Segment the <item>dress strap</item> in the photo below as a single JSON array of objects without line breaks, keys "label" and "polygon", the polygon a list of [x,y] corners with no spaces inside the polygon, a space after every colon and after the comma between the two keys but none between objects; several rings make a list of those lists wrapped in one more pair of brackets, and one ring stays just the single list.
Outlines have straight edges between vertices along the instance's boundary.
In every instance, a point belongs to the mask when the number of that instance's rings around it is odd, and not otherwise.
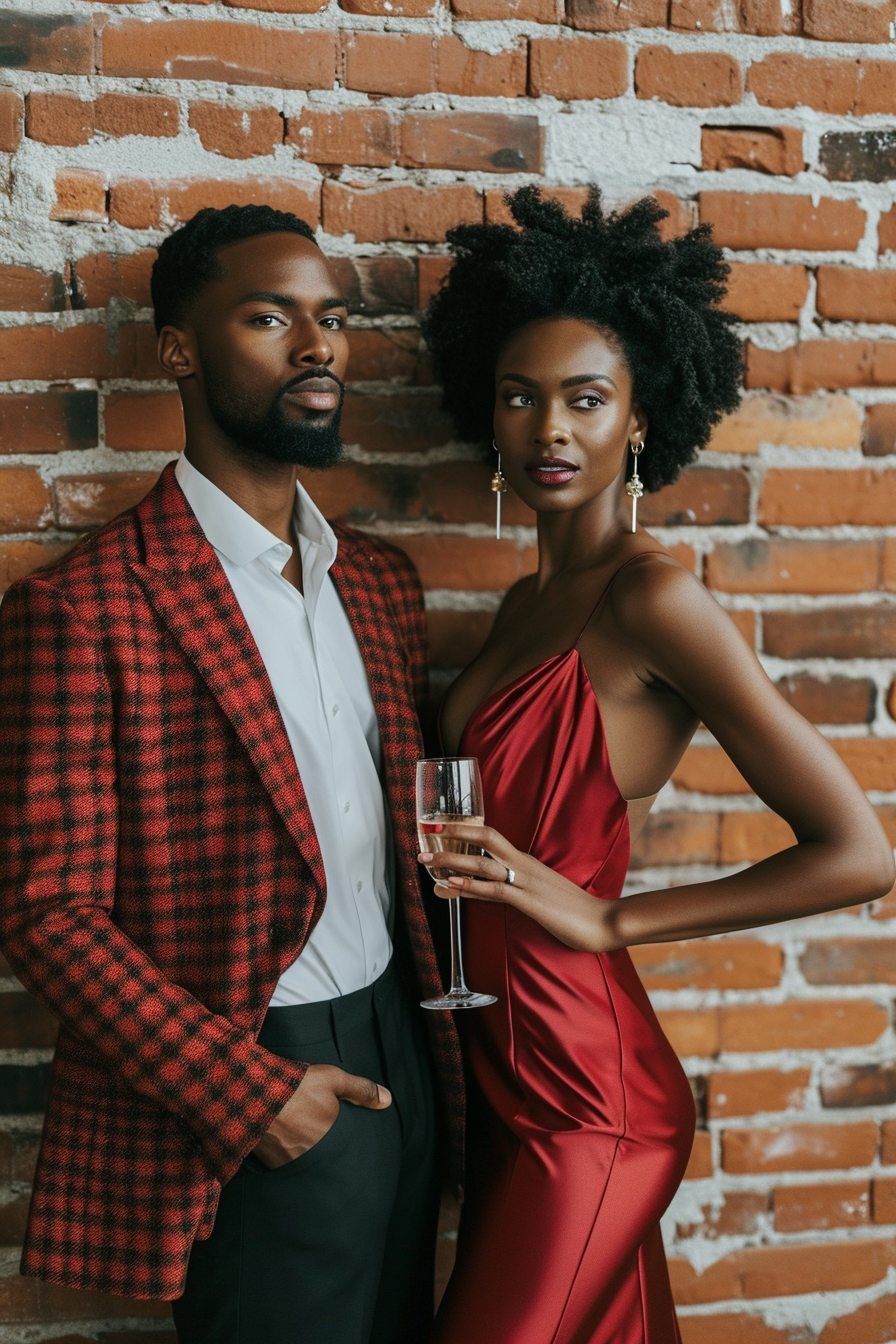
[{"label": "dress strap", "polygon": [[632,564],[646,556],[655,555],[668,555],[666,551],[645,551],[631,557],[616,569],[610,577],[595,604],[589,613],[579,632],[573,647],[577,648],[581,639],[592,620],[600,611],[618,575]]}]

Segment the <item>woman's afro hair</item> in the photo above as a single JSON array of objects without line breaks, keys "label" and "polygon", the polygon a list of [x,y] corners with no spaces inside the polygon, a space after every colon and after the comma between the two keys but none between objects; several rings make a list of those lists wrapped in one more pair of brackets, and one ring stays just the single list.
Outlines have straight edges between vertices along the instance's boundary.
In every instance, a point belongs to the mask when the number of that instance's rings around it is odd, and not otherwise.
[{"label": "woman's afro hair", "polygon": [[648,416],[647,449],[639,460],[639,472],[648,491],[672,482],[707,442],[713,426],[739,403],[743,359],[733,316],[720,310],[728,268],[706,225],[664,242],[657,226],[667,214],[651,196],[640,200],[622,213],[604,213],[599,188],[591,187],[581,220],[571,218],[557,202],[543,198],[537,187],[527,185],[506,199],[519,229],[506,224],[462,225],[446,235],[456,258],[446,282],[429,304],[422,325],[444,393],[444,404],[463,440],[491,443],[495,393],[493,376],[500,353],[512,334],[533,320],[567,317],[590,323],[612,337],[626,357],[633,379],[633,397]]}]

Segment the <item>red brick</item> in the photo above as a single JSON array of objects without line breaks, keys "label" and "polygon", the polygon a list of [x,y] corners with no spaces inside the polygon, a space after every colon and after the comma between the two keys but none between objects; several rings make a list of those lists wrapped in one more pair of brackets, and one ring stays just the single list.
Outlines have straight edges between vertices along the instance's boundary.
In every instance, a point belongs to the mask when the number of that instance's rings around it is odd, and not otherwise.
[{"label": "red brick", "polygon": [[430,662],[433,668],[460,669],[479,654],[492,625],[495,613],[475,611],[428,610],[427,617]]},{"label": "red brick", "polygon": [[896,250],[896,205],[881,214],[878,227],[879,251],[883,253],[891,250]]},{"label": "red brick", "polygon": [[425,188],[408,185],[353,189],[332,181],[325,181],[323,189],[323,226],[326,233],[336,236],[352,233],[358,243],[396,239],[410,241],[442,241],[447,230],[460,223],[480,222],[482,218],[482,197],[474,187],[460,184]]},{"label": "red brick", "polygon": [[[63,556],[71,547],[72,543],[68,541],[51,543],[30,541],[0,542],[0,592],[4,592],[14,582],[41,567],[52,563]],[[0,1309],[0,1319],[2,1319],[2,1309]]]},{"label": "red brick", "polygon": [[[543,191],[543,198],[559,202],[571,217],[580,218],[588,193],[585,187],[545,187]],[[517,227],[507,204],[505,190],[486,190],[485,197],[486,204],[485,215],[486,222],[506,224]],[[439,258],[443,265],[450,264],[450,258]]]},{"label": "red brick", "polygon": [[441,409],[441,398],[434,395],[393,394],[388,396],[363,395],[350,391],[346,397],[342,426],[343,440],[349,444],[363,444],[366,451],[391,453],[400,452],[418,452],[450,442],[454,433],[452,422]]},{"label": "red brick", "polygon": [[859,116],[878,114],[893,114],[896,110],[896,86],[893,79],[893,64],[888,60],[864,58],[857,63],[859,68],[857,94],[853,114]]},{"label": "red brick", "polygon": [[58,1027],[57,1018],[40,1003],[22,991],[0,992],[0,1049],[37,1049],[55,1046]]},{"label": "red brick", "polygon": [[381,15],[387,17],[426,17],[432,15],[437,0],[339,0],[339,7],[349,14],[366,15]]},{"label": "red brick", "polygon": [[167,180],[123,179],[113,183],[110,192],[110,218],[125,227],[136,229],[159,228],[168,216],[176,222],[185,221],[206,205],[221,209],[230,204],[265,203],[275,208],[295,213],[313,227],[319,224],[319,188],[317,184],[280,178],[244,177],[226,180],[182,179]]},{"label": "red brick", "polygon": [[112,93],[99,95],[95,100],[83,100],[71,93],[33,93],[28,96],[26,107],[26,132],[30,139],[53,145],[70,146],[85,144],[96,134],[112,137],[139,135],[155,137],[174,137],[179,132],[179,105],[176,99],[166,97]]},{"label": "red brick", "polygon": [[708,171],[719,171],[734,168],[744,168],[771,174],[794,176],[804,168],[803,130],[791,127],[738,127],[704,126],[701,132],[702,168]]},{"label": "red brick", "polygon": [[888,402],[865,407],[865,419],[862,440],[862,451],[867,456],[886,456],[896,452],[896,403]]},{"label": "red brick", "polygon": [[513,97],[525,95],[527,82],[527,48],[522,42],[504,51],[494,54],[469,48],[455,34],[439,39],[437,51],[437,91],[448,94],[470,97]]},{"label": "red brick", "polygon": [[868,468],[847,472],[818,469],[769,470],[764,481],[759,503],[759,520],[770,526],[832,526],[850,524],[865,526],[888,526],[896,513],[896,470]]},{"label": "red brick", "polygon": [[49,326],[0,329],[0,380],[25,379],[58,380],[81,377],[92,378],[119,377],[140,379],[159,376],[155,347],[155,333],[151,327],[127,323],[117,330],[115,342],[104,326],[91,324],[59,330]]},{"label": "red brick", "polygon": [[540,172],[542,166],[543,134],[535,116],[511,116],[495,113],[470,113],[420,112],[406,114],[400,124],[400,147],[399,162],[410,167],[446,168],[485,172]]},{"label": "red brick", "polygon": [[820,315],[829,319],[887,323],[896,323],[896,271],[878,270],[861,270],[844,266],[820,266],[817,271],[817,307]]},{"label": "red brick", "polygon": [[461,536],[447,536],[416,534],[403,534],[396,542],[414,561],[424,587],[432,589],[457,589],[467,591],[503,591],[519,578],[533,570],[536,558],[534,547],[520,549],[514,541],[499,541]]},{"label": "red brick", "polygon": [[[719,1344],[720,1340],[735,1341],[739,1344],[802,1344],[789,1328],[776,1328],[766,1324],[762,1316],[744,1313],[721,1313],[681,1317],[679,1321],[683,1344]],[[682,1265],[687,1262],[677,1261]]]},{"label": "red brick", "polygon": [[725,417],[714,431],[708,447],[713,451],[756,455],[762,445],[801,447],[857,448],[860,442],[861,426],[861,411],[850,398],[842,394],[792,398],[777,395],[755,394],[746,396],[737,411]]},{"label": "red brick", "polygon": [[865,1304],[847,1315],[828,1321],[818,1337],[817,1344],[860,1344],[886,1344],[896,1336],[896,1296],[888,1295]]},{"label": "red brick", "polygon": [[896,383],[896,341],[853,341],[816,340],[803,342],[780,351],[764,350],[748,342],[746,349],[746,386],[750,388],[770,388],[782,391],[804,393],[816,390],[866,386],[890,386]]},{"label": "red brick", "polygon": [[660,222],[658,226],[661,238],[665,241],[675,237],[680,237],[696,226],[697,222],[696,202],[689,200],[682,200],[672,193],[662,189],[655,189],[652,194],[663,209],[668,212],[668,217]]},{"label": "red brick", "polygon": [[17,1131],[13,1137],[13,1144],[11,1170],[11,1178],[14,1183],[28,1184],[32,1182],[37,1162],[40,1147],[41,1131],[31,1132],[25,1131]]},{"label": "red brick", "polygon": [[803,1109],[810,1080],[810,1070],[803,1068],[785,1072],[774,1069],[730,1072],[720,1071],[709,1075],[707,1102],[709,1117],[747,1116],[763,1112],[771,1113]]},{"label": "red brick", "polygon": [[412,313],[417,309],[417,277],[415,260],[409,257],[384,255],[369,257],[331,257],[330,262],[336,272],[352,313],[362,313],[368,316],[387,314]]},{"label": "red brick", "polygon": [[887,591],[896,591],[896,541],[888,537],[884,542],[883,585]]},{"label": "red brick", "polygon": [[12,153],[17,149],[22,137],[23,123],[23,101],[22,96],[10,90],[0,90],[0,151]]},{"label": "red brick", "polygon": [[54,482],[54,492],[57,520],[60,528],[79,529],[101,525],[136,504],[146,495],[157,480],[158,472],[115,472],[94,474],[87,476],[59,476]]},{"label": "red brick", "polygon": [[626,46],[621,41],[579,38],[574,40],[536,38],[530,41],[529,92],[533,97],[550,96],[565,100],[584,100],[614,98],[623,95],[628,87],[628,56]]},{"label": "red brick", "polygon": [[687,1239],[696,1235],[710,1239],[732,1236],[752,1236],[762,1232],[769,1213],[770,1198],[768,1193],[756,1191],[728,1191],[721,1198],[721,1202],[705,1205],[701,1210],[703,1217],[700,1223],[677,1223],[677,1234],[680,1239]]},{"label": "red brick", "polygon": [[866,214],[855,201],[821,198],[815,206],[810,196],[786,195],[775,193],[745,193],[718,191],[708,191],[700,194],[700,220],[712,226],[714,242],[720,246],[736,249],[769,248],[827,250],[853,250],[863,238]]},{"label": "red brick", "polygon": [[721,1043],[724,1050],[741,1051],[804,1049],[824,1049],[873,1044],[887,1028],[887,1014],[883,1008],[863,1000],[834,1001],[811,1000],[779,1004],[726,1005],[719,1010]]},{"label": "red brick", "polygon": [[340,165],[373,166],[388,166],[394,162],[397,154],[396,128],[388,113],[381,109],[349,106],[334,112],[304,108],[299,119],[290,118],[287,124],[287,142],[293,146],[301,157],[311,162]]},{"label": "red brick", "polygon": [[22,466],[0,467],[0,532],[17,532],[46,528],[52,521],[48,490],[36,469]]},{"label": "red brick", "polygon": [[888,1224],[896,1223],[896,1179],[877,1179],[872,1182],[872,1217],[874,1222],[879,1224],[883,1223]]},{"label": "red brick", "polygon": [[880,561],[878,542],[874,540],[837,542],[795,539],[771,538],[732,543],[718,543],[705,562],[705,580],[711,588],[731,592],[792,592],[811,593],[858,592],[877,587]]},{"label": "red brick", "polygon": [[669,26],[674,30],[705,32],[740,32],[739,15],[732,6],[725,5],[723,0],[671,0]]},{"label": "red brick", "polygon": [[[700,1276],[686,1261],[677,1259],[670,1262],[675,1300],[682,1305],[728,1298],[756,1299],[864,1288],[882,1280],[896,1260],[896,1245],[891,1239],[873,1241],[858,1238],[811,1245],[782,1245],[748,1248],[712,1262]],[[842,1336],[843,1344],[865,1344],[863,1336]],[[730,1336],[742,1344],[743,1336]]]},{"label": "red brick", "polygon": [[77,391],[63,387],[42,392],[0,395],[0,452],[18,453],[25,452],[47,453],[75,449],[81,450],[97,446],[97,394],[92,390]]},{"label": "red brick", "polygon": [[739,7],[742,31],[759,36],[775,36],[783,34],[798,34],[800,29],[800,5],[791,6],[786,13],[779,0],[740,0]]},{"label": "red brick", "polygon": [[859,739],[845,738],[832,740],[831,745],[860,784],[863,789],[888,791],[896,789],[896,755],[892,739]]},{"label": "red brick", "polygon": [[760,104],[776,108],[790,108],[804,105],[829,114],[849,114],[855,111],[859,85],[859,62],[847,59],[822,59],[808,58],[792,52],[776,52],[751,65],[747,77],[747,92],[754,94]]},{"label": "red brick", "polygon": [[887,692],[886,705],[887,711],[892,719],[896,720],[896,678],[893,679]]},{"label": "red brick", "polygon": [[665,27],[667,18],[667,0],[566,0],[567,22],[575,29],[585,31],[615,32],[644,27]]},{"label": "red brick", "polygon": [[745,472],[739,469],[726,470],[692,467],[683,473],[677,481],[655,493],[646,495],[639,510],[639,518],[647,526],[662,526],[725,525],[749,522],[750,482]]},{"label": "red brick", "polygon": [[884,1120],[881,1125],[881,1160],[885,1165],[890,1165],[896,1162],[896,1120]]},{"label": "red brick", "polygon": [[189,80],[211,80],[229,84],[301,89],[332,89],[336,75],[336,37],[333,32],[321,30],[300,31],[252,24],[219,21],[154,18],[150,21],[128,18],[110,20],[103,29],[102,74],[133,78],[152,77]]},{"label": "red brick", "polygon": [[67,305],[64,280],[60,273],[50,274],[27,267],[10,264],[0,264],[0,310],[9,311],[36,312],[63,311]]},{"label": "red brick", "polygon": [[817,39],[855,43],[860,42],[888,42],[890,38],[890,27],[893,16],[893,7],[889,0],[803,0],[802,10],[804,31],[809,36]]},{"label": "red brick", "polygon": [[15,68],[25,71],[40,71],[52,74],[90,75],[95,71],[95,46],[93,21],[89,15],[38,13],[24,13],[16,15],[15,10],[7,8],[3,13],[0,23],[0,46],[13,53]]},{"label": "red brick", "polygon": [[896,1099],[896,1064],[875,1064],[857,1065],[835,1064],[825,1068],[820,1079],[820,1090],[823,1107],[840,1109],[882,1105],[892,1106]]},{"label": "red brick", "polygon": [[391,330],[358,328],[351,333],[348,378],[350,382],[394,381],[413,382],[418,368],[418,334],[415,329],[399,328]]},{"label": "red brick", "polygon": [[679,943],[665,943],[631,947],[630,954],[641,978],[648,990],[713,989],[742,989],[774,987],[779,984],[783,965],[783,955],[780,947],[752,939],[699,940]]},{"label": "red brick", "polygon": [[888,920],[896,918],[896,885],[886,896],[885,896],[872,903],[871,908],[872,917],[876,920]]},{"label": "red brick", "polygon": [[738,611],[734,610],[727,613],[733,624],[738,630],[751,649],[756,649],[756,621],[755,614],[751,611]]},{"label": "red brick", "polygon": [[204,148],[232,159],[241,159],[261,155],[270,155],[276,146],[284,141],[284,119],[275,107],[244,108],[209,102],[192,102],[189,108],[189,124],[198,134]]},{"label": "red brick", "polygon": [[671,865],[713,864],[718,862],[719,830],[719,818],[717,814],[679,811],[663,811],[650,814],[641,833],[633,840],[631,864],[633,870]]},{"label": "red brick", "polygon": [[[327,0],[222,0],[225,5],[232,8],[256,10],[264,12],[280,13],[317,13],[326,8]],[[199,3],[208,3],[210,0],[199,0]],[[182,3],[186,0],[176,0],[177,3]]]},{"label": "red brick", "polygon": [[807,269],[797,264],[753,263],[732,263],[727,284],[727,295],[722,304],[723,310],[737,314],[743,321],[797,321],[808,293],[809,281]]},{"label": "red brick", "polygon": [[71,222],[104,222],[107,217],[106,194],[106,181],[104,173],[98,171],[72,168],[57,170],[55,181],[55,203],[50,212],[50,219]]},{"label": "red brick", "polygon": [[834,658],[869,658],[896,657],[896,613],[892,608],[874,607],[835,607],[803,612],[767,611],[763,617],[765,651],[772,656],[787,658],[829,657]]},{"label": "red brick", "polygon": [[505,21],[512,18],[521,21],[551,23],[563,22],[563,0],[451,0],[451,11],[456,18],[466,20],[498,20]]},{"label": "red brick", "polygon": [[306,483],[318,506],[327,518],[358,526],[387,519],[418,519],[421,514],[421,508],[418,471],[390,466],[362,466],[346,462],[324,472],[308,472]]},{"label": "red brick", "polygon": [[749,786],[721,747],[690,745],[673,773],[673,781],[677,787],[688,791],[713,794],[737,794],[750,792]]},{"label": "red brick", "polygon": [[817,724],[870,723],[874,719],[877,697],[876,684],[868,678],[850,677],[817,677],[808,674],[785,677],[776,683],[779,693],[804,717]]},{"label": "red brick", "polygon": [[786,1233],[842,1227],[868,1226],[871,1221],[871,1195],[869,1181],[853,1181],[801,1186],[778,1187],[774,1193],[774,1219],[776,1231]]},{"label": "red brick", "polygon": [[696,1010],[660,1010],[657,1015],[662,1029],[676,1053],[681,1057],[695,1056],[702,1057],[712,1057],[718,1053],[720,1045],[718,1009]]},{"label": "red brick", "polygon": [[107,446],[118,450],[167,452],[181,450],[184,439],[183,419],[180,396],[177,392],[153,392],[149,393],[115,392],[105,398],[105,437]]},{"label": "red brick", "polygon": [[756,812],[727,812],[722,814],[720,836],[721,862],[725,864],[756,862],[793,845],[796,840],[789,825],[771,811]]},{"label": "red brick", "polygon": [[645,99],[657,98],[673,106],[690,107],[730,106],[740,102],[743,92],[743,81],[739,65],[732,56],[722,53],[676,53],[666,46],[645,46],[638,51],[635,67],[635,89],[638,97]]},{"label": "red brick", "polygon": [[704,1179],[712,1177],[714,1169],[713,1164],[711,1136],[704,1131],[696,1131],[690,1157],[683,1178],[685,1180]]},{"label": "red brick", "polygon": [[806,1124],[743,1130],[726,1130],[722,1136],[722,1166],[725,1171],[734,1174],[760,1173],[801,1170],[837,1170],[870,1165],[877,1153],[878,1133],[877,1124],[870,1120],[852,1124],[836,1125]]},{"label": "red brick", "polygon": [[72,264],[74,289],[77,296],[77,306],[85,308],[104,308],[113,297],[132,303],[139,307],[151,307],[150,272],[156,254],[154,250],[147,249],[133,254],[95,254],[80,258]]}]

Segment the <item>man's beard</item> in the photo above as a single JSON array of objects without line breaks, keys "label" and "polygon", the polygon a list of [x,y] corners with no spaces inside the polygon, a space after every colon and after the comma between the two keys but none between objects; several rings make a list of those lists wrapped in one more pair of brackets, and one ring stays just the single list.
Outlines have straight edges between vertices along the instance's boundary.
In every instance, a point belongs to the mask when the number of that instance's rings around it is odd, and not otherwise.
[{"label": "man's beard", "polygon": [[[297,465],[317,469],[325,469],[338,463],[343,453],[340,424],[345,391],[343,384],[332,372],[315,368],[299,376],[280,390],[263,415],[258,415],[256,403],[238,392],[207,385],[206,393],[208,408],[217,425],[247,457]],[[284,413],[282,397],[310,378],[320,379],[325,377],[339,389],[339,402],[334,411],[311,413],[310,419],[292,420]]]}]

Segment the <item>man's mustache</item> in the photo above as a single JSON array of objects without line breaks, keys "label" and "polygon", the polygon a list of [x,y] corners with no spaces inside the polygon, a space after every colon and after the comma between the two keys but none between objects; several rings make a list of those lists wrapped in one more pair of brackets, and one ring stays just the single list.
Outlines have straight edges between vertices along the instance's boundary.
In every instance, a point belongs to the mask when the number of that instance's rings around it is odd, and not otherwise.
[{"label": "man's mustache", "polygon": [[340,390],[340,397],[344,396],[345,390],[345,385],[331,370],[324,368],[306,370],[281,388],[277,396],[278,400],[306,381],[327,379],[334,382]]}]

